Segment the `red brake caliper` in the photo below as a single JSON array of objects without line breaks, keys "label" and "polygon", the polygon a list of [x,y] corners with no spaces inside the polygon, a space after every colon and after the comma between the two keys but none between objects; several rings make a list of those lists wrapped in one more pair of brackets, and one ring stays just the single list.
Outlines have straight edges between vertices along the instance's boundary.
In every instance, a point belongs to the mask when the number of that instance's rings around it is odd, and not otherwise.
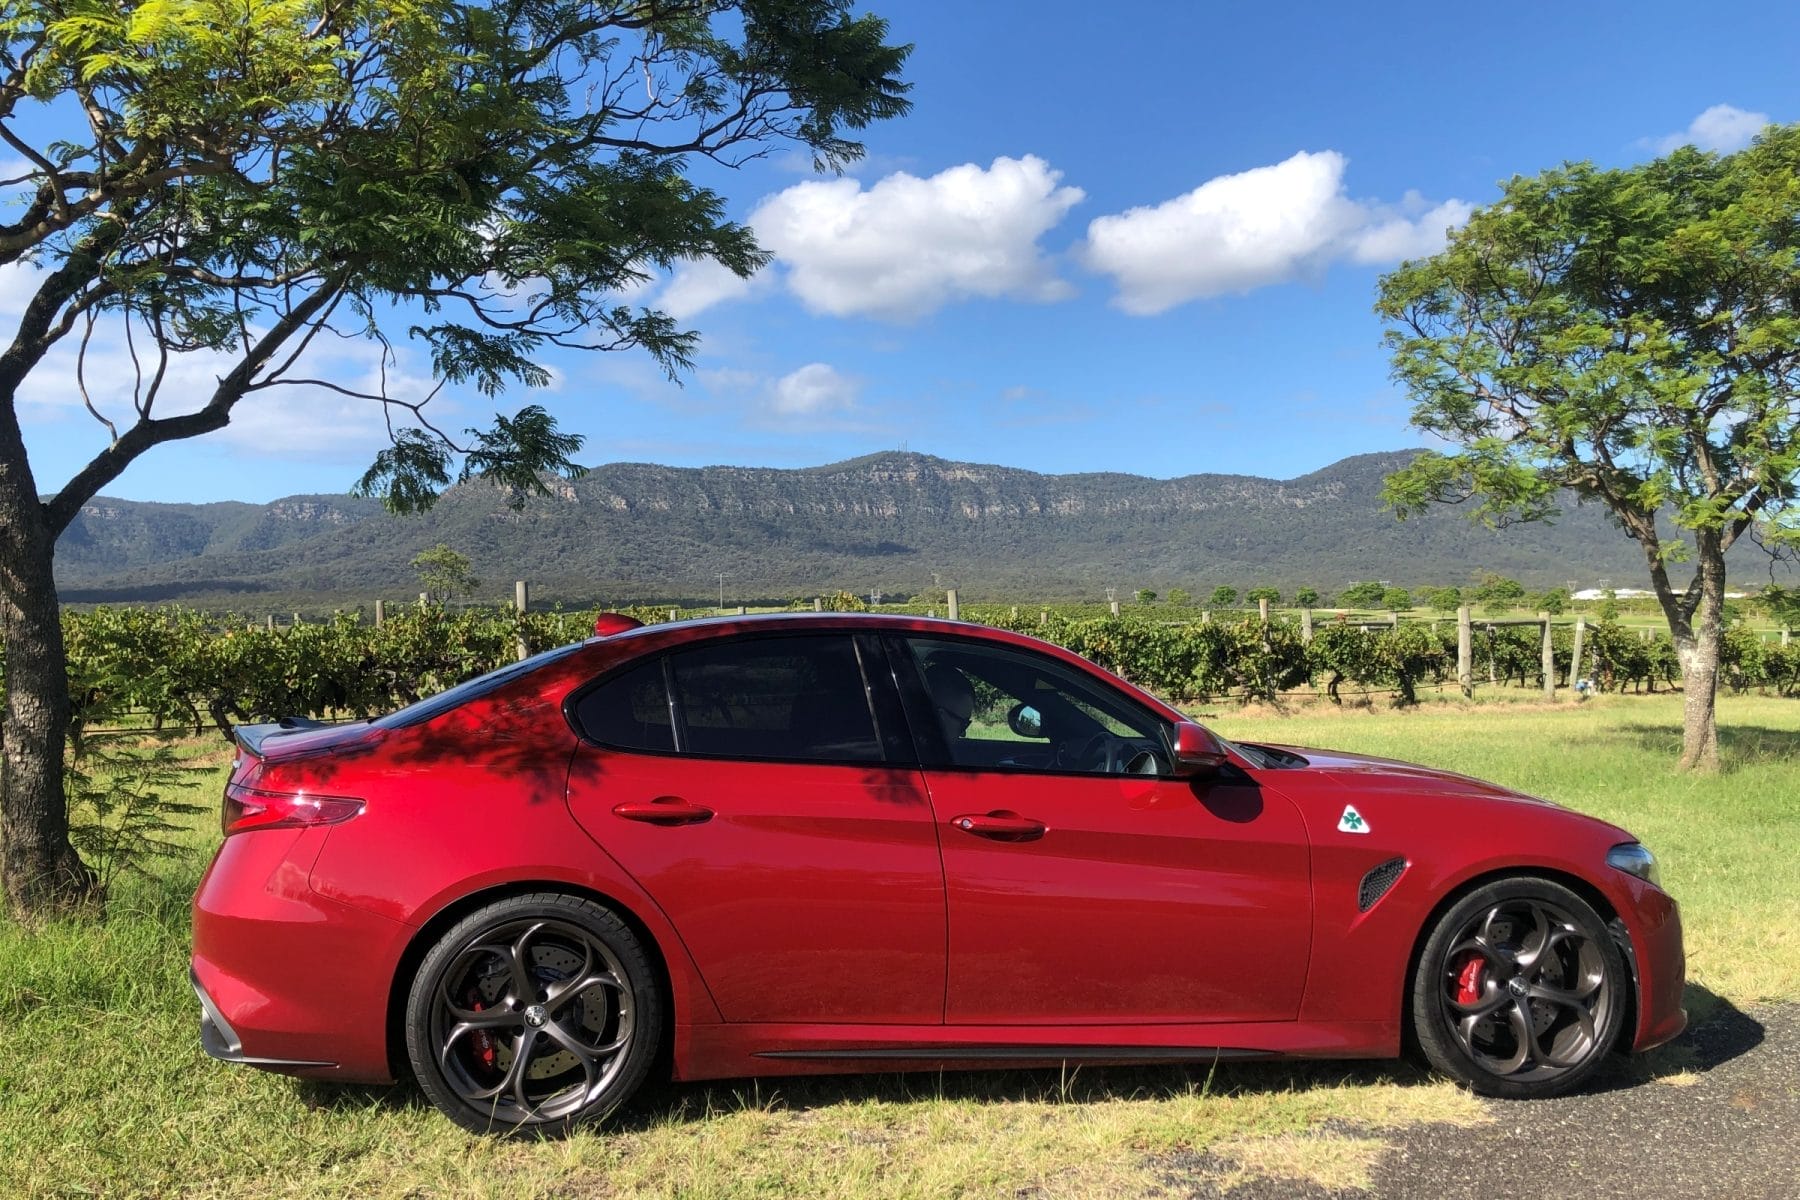
[{"label": "red brake caliper", "polygon": [[1458,973],[1456,1002],[1464,1006],[1470,1006],[1481,1000],[1484,977],[1485,960],[1480,954],[1471,954]]},{"label": "red brake caliper", "polygon": [[[492,1070],[496,1067],[497,1058],[495,1044],[491,1033],[484,1029],[478,1029],[473,1034],[471,1039],[475,1048],[477,1057],[484,1067]],[[479,1013],[484,1007],[478,991],[471,989],[470,1010]]]}]

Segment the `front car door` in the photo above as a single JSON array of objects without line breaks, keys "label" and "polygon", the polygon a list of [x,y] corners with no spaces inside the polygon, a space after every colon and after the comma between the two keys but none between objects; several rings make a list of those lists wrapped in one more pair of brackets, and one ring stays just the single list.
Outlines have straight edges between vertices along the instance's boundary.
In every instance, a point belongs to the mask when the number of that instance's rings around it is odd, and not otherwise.
[{"label": "front car door", "polygon": [[883,650],[875,640],[842,632],[801,635],[737,635],[637,659],[577,694],[570,712],[584,739],[571,772],[568,801],[577,820],[660,904],[683,940],[726,1021],[941,1023],[944,997],[945,915],[942,877],[932,811],[911,753]]},{"label": "front car door", "polygon": [[979,640],[917,635],[889,639],[941,838],[949,917],[947,1023],[1107,1024],[1293,1020],[1300,1009],[1310,943],[1309,851],[1302,821],[1295,807],[1236,770],[1210,780],[1172,778],[1164,718],[1083,667],[1032,650]]}]

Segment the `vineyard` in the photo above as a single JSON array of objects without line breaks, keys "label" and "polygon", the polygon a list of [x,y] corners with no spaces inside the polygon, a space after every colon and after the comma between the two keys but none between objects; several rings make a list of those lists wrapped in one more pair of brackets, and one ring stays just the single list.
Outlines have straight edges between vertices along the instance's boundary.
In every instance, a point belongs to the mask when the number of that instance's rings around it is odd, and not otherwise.
[{"label": "vineyard", "polygon": [[[220,730],[228,735],[233,723],[289,716],[356,717],[387,711],[534,652],[589,636],[594,614],[464,609],[425,605],[390,614],[378,624],[353,613],[277,627],[215,617],[184,609],[101,609],[63,614],[74,706],[70,734],[77,752],[85,732],[100,728]],[[1301,692],[1339,700],[1349,693],[1386,692],[1401,704],[1413,702],[1420,688],[1456,680],[1457,630],[1454,622],[1361,623],[1323,616],[1307,641],[1299,621],[1279,616],[1265,624],[1255,613],[1203,621],[1171,621],[1146,614],[1090,615],[965,605],[962,618],[1045,637],[1171,700],[1272,699]],[[1603,621],[1586,626],[1581,674],[1601,691],[1674,687],[1680,674],[1671,640]],[[1540,627],[1476,624],[1473,642],[1473,677],[1479,686],[1542,686]],[[1769,643],[1752,630],[1738,626],[1727,633],[1723,678],[1732,689],[1769,688],[1782,695],[1800,694],[1800,646]],[[1552,631],[1557,686],[1571,684],[1573,629],[1559,624]],[[629,609],[647,623],[670,620],[676,609]]]}]

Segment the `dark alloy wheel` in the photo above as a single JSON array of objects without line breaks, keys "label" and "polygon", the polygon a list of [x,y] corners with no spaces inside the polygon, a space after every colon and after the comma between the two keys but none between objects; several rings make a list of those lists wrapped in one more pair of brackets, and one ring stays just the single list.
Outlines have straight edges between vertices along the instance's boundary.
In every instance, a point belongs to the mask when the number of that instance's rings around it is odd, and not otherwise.
[{"label": "dark alloy wheel", "polygon": [[555,1135],[611,1111],[637,1090],[656,1053],[664,1017],[653,970],[637,938],[610,910],[589,900],[555,893],[512,897],[480,909],[455,925],[430,949],[413,981],[406,1010],[407,1049],[413,1071],[430,1099],[453,1120],[474,1132],[521,1130]]},{"label": "dark alloy wheel", "polygon": [[1482,1094],[1508,1098],[1539,1098],[1574,1088],[1596,1068],[1617,1039],[1627,1006],[1627,978],[1621,954],[1596,911],[1574,891],[1548,880],[1515,877],[1481,887],[1455,904],[1435,926],[1422,952],[1412,994],[1413,1025],[1421,1048],[1432,1066]]}]

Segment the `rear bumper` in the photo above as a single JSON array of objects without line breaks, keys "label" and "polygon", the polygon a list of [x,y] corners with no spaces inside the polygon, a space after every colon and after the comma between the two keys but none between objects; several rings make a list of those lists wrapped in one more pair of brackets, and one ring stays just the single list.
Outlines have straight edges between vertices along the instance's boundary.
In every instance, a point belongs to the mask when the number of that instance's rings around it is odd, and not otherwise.
[{"label": "rear bumper", "polygon": [[384,1082],[393,1078],[388,1053],[388,1004],[396,967],[412,931],[397,922],[322,897],[308,887],[307,872],[328,830],[248,832],[226,839],[202,881],[194,899],[191,977],[200,1006],[202,1047],[214,1058],[292,1074],[352,1081]]}]

